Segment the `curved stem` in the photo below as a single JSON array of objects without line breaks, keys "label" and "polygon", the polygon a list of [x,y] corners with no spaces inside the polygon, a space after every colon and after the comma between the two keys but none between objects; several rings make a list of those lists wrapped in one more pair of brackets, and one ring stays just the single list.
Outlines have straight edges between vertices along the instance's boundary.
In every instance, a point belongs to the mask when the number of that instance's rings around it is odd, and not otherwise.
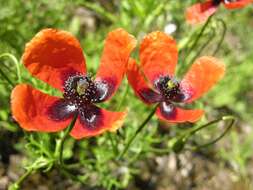
[{"label": "curved stem", "polygon": [[60,166],[64,165],[63,156],[63,151],[64,143],[71,130],[72,130],[74,126],[78,116],[78,114],[75,114],[73,119],[72,120],[70,124],[64,132],[63,136],[60,140],[57,147],[56,148],[56,155],[60,156],[58,158],[59,164]]},{"label": "curved stem", "polygon": [[1,70],[1,67],[0,70],[0,74],[13,88],[15,85],[11,80],[4,72],[4,71]]},{"label": "curved stem", "polygon": [[212,121],[206,124],[200,126],[194,129],[192,129],[188,132],[191,136],[192,135],[198,131],[211,125],[217,123],[221,121],[233,120],[233,124],[235,120],[236,119],[232,116],[224,116],[220,118]]},{"label": "curved stem", "polygon": [[140,133],[147,123],[148,123],[155,113],[158,106],[157,104],[152,110],[145,120],[140,124],[135,133],[130,139],[127,143],[121,154],[119,155],[118,159],[121,159],[127,151],[129,148],[131,144],[139,133]]},{"label": "curved stem", "polygon": [[[233,125],[235,121],[235,118],[232,116],[224,116],[220,118],[207,123],[208,124],[205,124],[195,128],[187,130],[187,131],[178,137],[171,139],[172,145],[171,143],[171,147],[174,151],[179,152],[183,150],[185,145],[189,138],[189,137],[193,135],[197,132],[207,127],[208,127],[213,124],[217,123],[221,121],[224,121],[231,120],[231,122],[229,126],[225,131],[226,132],[222,133],[219,137],[212,141],[203,145],[203,147],[206,146],[208,146],[215,143],[223,137]],[[202,147],[202,145],[199,146]]]},{"label": "curved stem", "polygon": [[213,28],[212,27],[212,32],[210,36],[203,44],[199,49],[195,55],[189,62],[190,65],[202,52],[210,43],[213,38],[214,38],[215,34],[215,32]]},{"label": "curved stem", "polygon": [[215,56],[219,50],[225,38],[226,33],[227,29],[226,23],[221,19],[218,19],[218,20],[222,25],[223,29],[221,37],[217,46],[212,55]]},{"label": "curved stem", "polygon": [[18,61],[14,55],[8,53],[4,53],[0,55],[0,58],[5,57],[7,57],[11,59],[14,63],[16,67],[17,75],[18,79],[18,83],[21,83],[22,82],[21,77],[20,66]]},{"label": "curved stem", "polygon": [[[193,148],[195,150],[209,146],[216,143],[217,142],[224,137],[227,133],[233,126],[235,122],[235,118],[229,118],[231,121],[228,126],[222,134],[213,140],[209,142],[202,145],[198,145],[197,147]],[[228,120],[227,118],[226,120]],[[224,122],[224,119],[223,120]]]},{"label": "curved stem", "polygon": [[[200,31],[195,39],[195,42],[194,40],[193,45],[191,45],[189,49],[191,50],[195,49],[200,39],[204,33],[211,20],[214,15],[214,14],[210,16],[201,29],[201,31]],[[183,58],[183,62],[187,59],[190,53],[187,52],[187,53],[184,59]]]}]

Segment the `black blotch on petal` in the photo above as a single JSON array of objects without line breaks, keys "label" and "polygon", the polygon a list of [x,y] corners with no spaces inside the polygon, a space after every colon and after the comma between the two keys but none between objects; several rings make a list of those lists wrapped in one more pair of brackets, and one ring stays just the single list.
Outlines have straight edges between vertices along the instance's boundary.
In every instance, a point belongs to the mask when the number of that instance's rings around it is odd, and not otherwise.
[{"label": "black blotch on petal", "polygon": [[[223,0],[224,3],[227,4],[234,3],[239,1],[241,0]],[[222,1],[222,0],[221,0],[221,1]]]},{"label": "black blotch on petal", "polygon": [[142,89],[139,93],[139,94],[144,101],[148,103],[155,103],[161,101],[161,97],[162,99],[161,95],[154,91],[155,90],[149,89]]},{"label": "black blotch on petal", "polygon": [[173,104],[164,102],[161,102],[159,105],[159,106],[162,116],[168,119],[174,118],[176,115],[176,110]]},{"label": "black blotch on petal", "polygon": [[101,79],[97,80],[96,79],[95,84],[97,88],[98,94],[98,101],[94,102],[95,103],[102,102],[106,100],[113,94],[115,90],[116,84],[115,80],[112,78],[105,78]]},{"label": "black blotch on petal", "polygon": [[52,105],[49,107],[47,112],[50,119],[54,120],[55,121],[60,121],[65,120],[73,116],[76,111],[76,107],[75,106],[70,104],[66,101],[64,99],[60,99],[62,100],[57,101]]},{"label": "black blotch on petal", "polygon": [[90,105],[79,108],[79,116],[81,124],[83,124],[83,126],[91,130],[96,130],[101,126],[103,125],[103,117],[102,110],[100,108],[93,105]]}]

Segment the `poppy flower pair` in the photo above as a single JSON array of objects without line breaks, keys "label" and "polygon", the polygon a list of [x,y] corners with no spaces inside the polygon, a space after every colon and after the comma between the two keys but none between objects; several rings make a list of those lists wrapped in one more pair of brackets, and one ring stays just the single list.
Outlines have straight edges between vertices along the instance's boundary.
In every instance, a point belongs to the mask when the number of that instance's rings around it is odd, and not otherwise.
[{"label": "poppy flower pair", "polygon": [[[161,32],[155,32],[151,33],[145,37],[141,44],[140,53],[141,68],[138,67],[135,60],[129,58],[132,51],[136,47],[136,42],[135,38],[122,29],[117,29],[109,33],[106,39],[99,68],[95,78],[90,76],[86,73],[85,59],[80,45],[76,38],[67,32],[53,29],[44,29],[37,34],[26,46],[22,59],[25,66],[33,76],[47,83],[63,93],[62,97],[51,96],[40,91],[27,84],[19,84],[13,90],[11,96],[11,107],[14,118],[20,125],[24,129],[30,131],[53,132],[63,130],[70,123],[74,116],[77,116],[77,120],[70,134],[73,137],[77,139],[98,135],[106,131],[114,131],[121,127],[127,112],[114,112],[108,111],[97,106],[98,103],[106,101],[110,99],[118,88],[126,72],[130,84],[138,95],[146,104],[159,103],[157,114],[160,119],[172,122],[194,122],[202,116],[203,110],[187,110],[177,107],[181,103],[189,103],[198,98],[210,89],[224,74],[224,65],[216,59],[212,57],[202,57],[197,60],[181,82],[177,81],[174,76],[175,67],[177,62],[177,53],[176,42],[169,36]],[[149,82],[144,81],[146,76]],[[141,69],[145,75],[143,77]]]},{"label": "poppy flower pair", "polygon": [[242,8],[251,3],[253,3],[253,0],[206,0],[205,2],[201,3],[194,4],[193,6],[189,7],[186,11],[186,19],[189,24],[196,24],[204,22],[213,14],[217,11],[217,10],[221,3],[222,4],[228,9],[237,9]]},{"label": "poppy flower pair", "polygon": [[113,131],[117,130],[122,124],[127,113],[125,112],[111,112],[96,106],[96,104],[110,99],[118,88],[124,76],[129,57],[136,44],[135,38],[122,29],[118,29],[109,33],[106,39],[99,68],[97,73],[95,79],[86,73],[85,57],[84,57],[81,46],[76,38],[67,32],[53,29],[44,29],[37,34],[26,46],[22,59],[24,65],[33,76],[49,84],[63,93],[63,97],[56,97],[45,94],[38,90],[27,84],[21,84],[16,86],[13,90],[11,96],[11,107],[14,118],[20,125],[24,129],[30,131],[53,132],[62,130],[68,126],[76,114],[77,120],[70,134],[74,138],[78,139],[91,136],[95,136],[108,130]]}]

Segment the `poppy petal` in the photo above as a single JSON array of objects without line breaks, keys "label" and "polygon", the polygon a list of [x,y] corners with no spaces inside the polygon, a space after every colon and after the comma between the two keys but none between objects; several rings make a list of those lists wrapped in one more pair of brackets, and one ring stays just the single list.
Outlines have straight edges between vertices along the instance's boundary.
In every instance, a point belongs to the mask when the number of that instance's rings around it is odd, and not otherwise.
[{"label": "poppy petal", "polygon": [[205,93],[220,80],[223,76],[225,72],[225,65],[217,59],[213,57],[204,56],[196,60],[184,77],[180,84],[182,88],[188,95],[186,102],[191,102],[196,99],[200,97]]},{"label": "poppy petal", "polygon": [[22,57],[22,61],[31,74],[41,80],[60,90],[63,90],[64,81],[71,75],[78,73],[85,74],[86,70],[85,60],[80,44],[77,39],[68,32],[54,29],[45,29],[41,31],[28,43],[26,45],[25,51]]},{"label": "poppy petal", "polygon": [[175,68],[177,63],[178,57],[178,52],[175,40],[170,36],[162,32],[158,31],[149,34],[144,38],[141,44],[140,51],[140,56],[141,68],[143,71],[146,77],[153,83],[159,77],[164,75],[168,75],[173,76],[175,72]]},{"label": "poppy petal", "polygon": [[223,2],[225,7],[228,9],[235,9],[242,8],[251,3],[253,3],[253,1],[251,0],[239,0],[235,2],[227,2],[227,0],[223,0],[225,1]]},{"label": "poppy petal", "polygon": [[105,100],[109,99],[114,93],[118,88],[121,82],[126,71],[127,64],[130,54],[136,45],[136,41],[134,37],[122,29],[116,29],[108,34],[107,38],[106,38],[101,60],[99,68],[96,77],[96,81],[106,84],[107,88],[107,93],[103,100]]},{"label": "poppy petal", "polygon": [[149,87],[142,74],[139,68],[134,59],[130,59],[129,64],[128,62],[127,76],[129,83],[133,89],[136,95],[137,96],[145,103],[150,104],[155,103],[160,101],[161,97],[161,95],[156,92]]},{"label": "poppy petal", "polygon": [[63,129],[68,126],[71,121],[71,117],[74,113],[71,111],[66,111],[67,105],[59,98],[47,95],[35,89],[31,86],[26,84],[20,84],[15,87],[12,92],[11,97],[11,108],[14,119],[17,121],[22,128],[28,131],[53,132],[59,131]]},{"label": "poppy petal", "polygon": [[186,19],[189,24],[199,24],[205,22],[211,15],[215,13],[218,7],[217,5],[214,5],[212,1],[206,1],[208,2],[194,4],[194,5],[188,8],[187,9],[185,13]]},{"label": "poppy petal", "polygon": [[176,107],[175,108],[172,104],[168,104],[165,102],[161,102],[163,103],[160,103],[158,108],[157,109],[156,114],[160,120],[166,121],[172,123],[178,123],[189,122],[193,123],[200,119],[204,113],[204,111],[199,109],[197,110],[186,110]]},{"label": "poppy petal", "polygon": [[100,108],[95,106],[88,106],[90,107],[86,107],[81,111],[79,111],[79,115],[75,125],[70,134],[76,139],[80,139],[86,137],[96,136],[101,134],[106,131],[110,131],[113,132],[115,131],[122,126],[123,123],[127,113],[125,112],[111,112]]}]

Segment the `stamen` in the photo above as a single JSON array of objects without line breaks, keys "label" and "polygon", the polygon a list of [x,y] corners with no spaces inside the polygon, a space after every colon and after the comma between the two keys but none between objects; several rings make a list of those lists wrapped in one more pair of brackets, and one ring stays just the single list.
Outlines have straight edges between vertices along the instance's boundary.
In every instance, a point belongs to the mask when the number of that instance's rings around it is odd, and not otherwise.
[{"label": "stamen", "polygon": [[84,105],[91,104],[91,103],[96,101],[99,97],[98,96],[98,91],[94,81],[92,80],[90,76],[75,75],[68,78],[69,79],[65,82],[64,91],[64,98],[70,102],[72,104],[78,107]]},{"label": "stamen", "polygon": [[165,101],[169,101],[180,102],[184,100],[184,93],[181,91],[179,82],[174,79],[169,77],[170,76],[161,76],[155,83],[155,85],[158,89],[163,97],[163,98]]}]

